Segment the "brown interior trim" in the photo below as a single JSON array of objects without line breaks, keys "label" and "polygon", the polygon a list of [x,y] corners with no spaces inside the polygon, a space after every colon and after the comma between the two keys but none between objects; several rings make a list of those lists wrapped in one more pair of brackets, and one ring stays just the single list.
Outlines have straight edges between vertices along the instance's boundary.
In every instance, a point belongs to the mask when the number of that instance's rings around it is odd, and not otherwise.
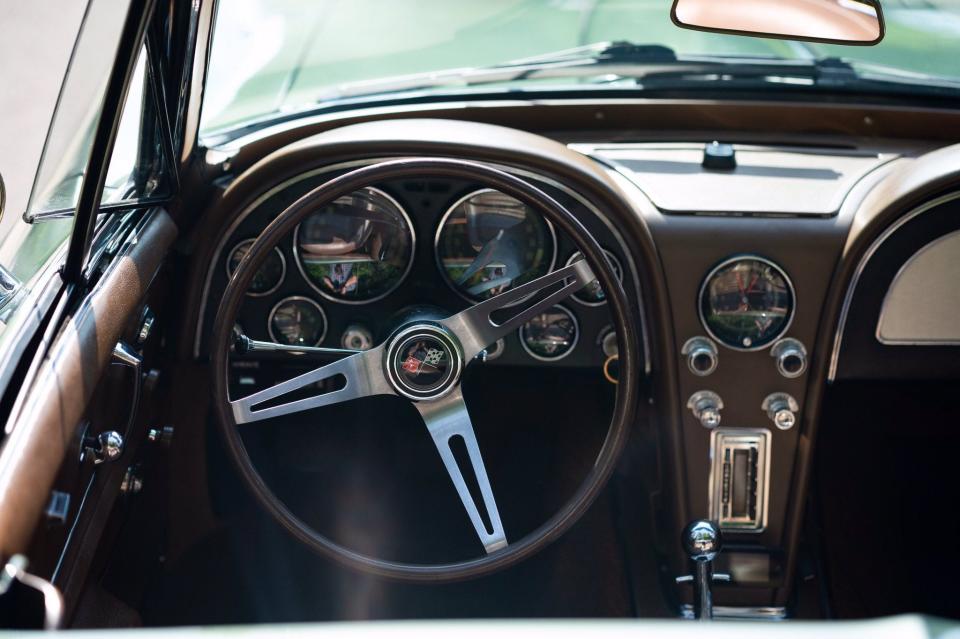
[{"label": "brown interior trim", "polygon": [[155,208],[132,241],[126,243],[103,276],[72,316],[68,318],[42,361],[31,388],[19,397],[12,413],[12,429],[0,452],[0,557],[8,557],[27,548],[37,521],[49,498],[49,493],[88,401],[130,316],[146,292],[177,234],[177,229],[166,211]]}]

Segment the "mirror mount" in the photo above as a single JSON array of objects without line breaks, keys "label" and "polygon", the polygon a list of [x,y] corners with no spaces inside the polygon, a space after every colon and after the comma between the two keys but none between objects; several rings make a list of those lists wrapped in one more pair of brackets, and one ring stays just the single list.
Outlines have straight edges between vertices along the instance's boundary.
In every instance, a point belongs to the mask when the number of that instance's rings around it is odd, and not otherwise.
[{"label": "mirror mount", "polygon": [[674,0],[671,10],[671,19],[677,27],[698,31],[766,38],[858,46],[871,46],[880,42],[886,34],[880,0],[723,0]]}]

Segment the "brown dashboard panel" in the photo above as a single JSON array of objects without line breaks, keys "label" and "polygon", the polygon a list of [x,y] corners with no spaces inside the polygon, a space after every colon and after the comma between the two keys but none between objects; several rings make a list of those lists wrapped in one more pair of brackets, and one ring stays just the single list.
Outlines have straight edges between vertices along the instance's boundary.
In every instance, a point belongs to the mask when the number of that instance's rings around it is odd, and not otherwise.
[{"label": "brown dashboard panel", "polygon": [[[678,99],[628,99],[574,101],[562,100],[491,100],[382,107],[303,116],[228,140],[208,139],[217,156],[228,160],[232,171],[241,172],[273,152],[315,134],[358,123],[393,120],[407,121],[416,129],[414,118],[428,118],[500,125],[536,133],[565,142],[604,143],[632,143],[644,141],[690,141],[719,140],[758,144],[831,147],[850,150],[860,147],[897,149],[905,145],[925,151],[955,140],[952,132],[960,130],[960,116],[955,110],[891,105],[872,105],[801,101],[793,102],[752,100]],[[405,128],[403,121],[394,127]]]}]

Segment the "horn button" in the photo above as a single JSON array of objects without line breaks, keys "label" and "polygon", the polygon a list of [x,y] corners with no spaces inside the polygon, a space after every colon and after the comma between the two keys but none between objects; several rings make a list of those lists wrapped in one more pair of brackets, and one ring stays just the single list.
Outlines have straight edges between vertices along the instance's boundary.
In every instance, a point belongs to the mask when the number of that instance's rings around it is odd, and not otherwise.
[{"label": "horn button", "polygon": [[463,366],[462,351],[456,339],[441,327],[429,324],[418,324],[403,329],[393,337],[386,352],[385,366],[388,379],[398,393],[412,400],[426,400],[437,399],[451,390],[458,382]]}]

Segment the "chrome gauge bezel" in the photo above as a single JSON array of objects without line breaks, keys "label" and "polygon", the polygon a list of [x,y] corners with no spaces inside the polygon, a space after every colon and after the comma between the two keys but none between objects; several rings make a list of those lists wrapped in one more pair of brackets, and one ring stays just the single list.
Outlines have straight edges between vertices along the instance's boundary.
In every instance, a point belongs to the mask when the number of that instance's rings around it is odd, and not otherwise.
[{"label": "chrome gauge bezel", "polygon": [[561,355],[554,357],[547,357],[534,353],[527,344],[524,338],[523,333],[524,328],[528,322],[526,322],[517,329],[517,335],[521,345],[526,353],[535,360],[546,362],[556,362],[564,359],[574,352],[579,342],[581,332],[578,319],[574,313],[568,308],[561,304],[555,304],[542,312],[548,312],[554,308],[558,308],[565,312],[573,321],[575,332],[573,341],[568,350]]},{"label": "chrome gauge bezel", "polygon": [[283,298],[272,307],[267,319],[267,328],[269,336],[274,343],[281,344],[285,344],[277,339],[274,334],[272,321],[276,312],[279,307],[288,302],[295,301],[303,301],[312,305],[319,311],[324,323],[324,329],[318,340],[313,344],[302,346],[308,346],[315,347],[321,345],[329,330],[329,322],[326,313],[320,304],[313,299],[305,296],[298,295],[294,295]]},{"label": "chrome gauge bezel", "polygon": [[[275,293],[282,285],[286,277],[287,271],[287,265],[285,256],[279,247],[275,246],[273,249],[280,257],[282,268],[280,277],[276,285],[267,291],[256,293],[247,290],[246,295],[252,297],[264,297]],[[224,266],[228,282],[233,277],[230,267],[231,258],[238,249],[245,245],[252,245],[256,240],[256,238],[248,238],[238,242],[228,251]]]},{"label": "chrome gauge bezel", "polygon": [[346,300],[335,297],[326,292],[314,283],[305,271],[302,265],[299,253],[298,244],[299,231],[302,223],[315,213],[310,214],[297,224],[292,237],[294,261],[301,276],[308,286],[325,299],[338,304],[353,305],[365,305],[381,300],[392,293],[405,282],[412,269],[416,255],[416,233],[411,219],[406,210],[397,200],[384,191],[376,187],[369,186],[358,190],[374,193],[388,201],[399,212],[407,226],[410,239],[410,255],[405,269],[394,285],[379,295],[368,299],[358,300]]},{"label": "chrome gauge bezel", "polygon": [[[709,337],[719,344],[732,350],[744,352],[757,352],[769,348],[787,333],[791,326],[795,315],[798,302],[797,294],[791,279],[784,268],[772,260],[753,254],[739,254],[725,259],[713,267],[707,274],[702,281],[696,301],[697,310],[700,322]],[[733,345],[717,336],[710,327],[703,313],[703,300],[709,283],[719,271],[728,266],[741,261],[757,261],[765,264],[777,270],[783,278],[792,300],[791,308],[786,321],[778,332],[761,345],[747,347],[740,345]]]},{"label": "chrome gauge bezel", "polygon": [[[623,271],[622,266],[618,258],[607,248],[601,247],[602,250],[618,277],[618,281],[622,284],[623,280]],[[603,301],[595,302],[587,301],[579,297],[579,290],[569,296],[576,302],[584,306],[591,307],[598,307],[607,304],[606,297]],[[572,253],[563,266],[568,266],[573,263],[575,258],[579,255],[582,257],[582,253],[578,250]]]},{"label": "chrome gauge bezel", "polygon": [[[484,300],[477,300],[462,292],[450,278],[440,258],[439,245],[440,236],[450,215],[464,202],[478,195],[489,192],[501,193],[495,189],[489,188],[481,188],[468,193],[455,201],[445,212],[441,218],[435,230],[433,247],[436,266],[442,278],[449,288],[454,291],[457,295],[471,304],[475,304]],[[551,256],[548,268],[545,274],[552,272],[556,266],[558,246],[556,233],[551,221],[525,204],[521,203],[536,214],[538,214],[546,225],[549,232],[551,243]],[[514,306],[525,300],[521,299],[511,304],[505,305],[505,307]]]}]

